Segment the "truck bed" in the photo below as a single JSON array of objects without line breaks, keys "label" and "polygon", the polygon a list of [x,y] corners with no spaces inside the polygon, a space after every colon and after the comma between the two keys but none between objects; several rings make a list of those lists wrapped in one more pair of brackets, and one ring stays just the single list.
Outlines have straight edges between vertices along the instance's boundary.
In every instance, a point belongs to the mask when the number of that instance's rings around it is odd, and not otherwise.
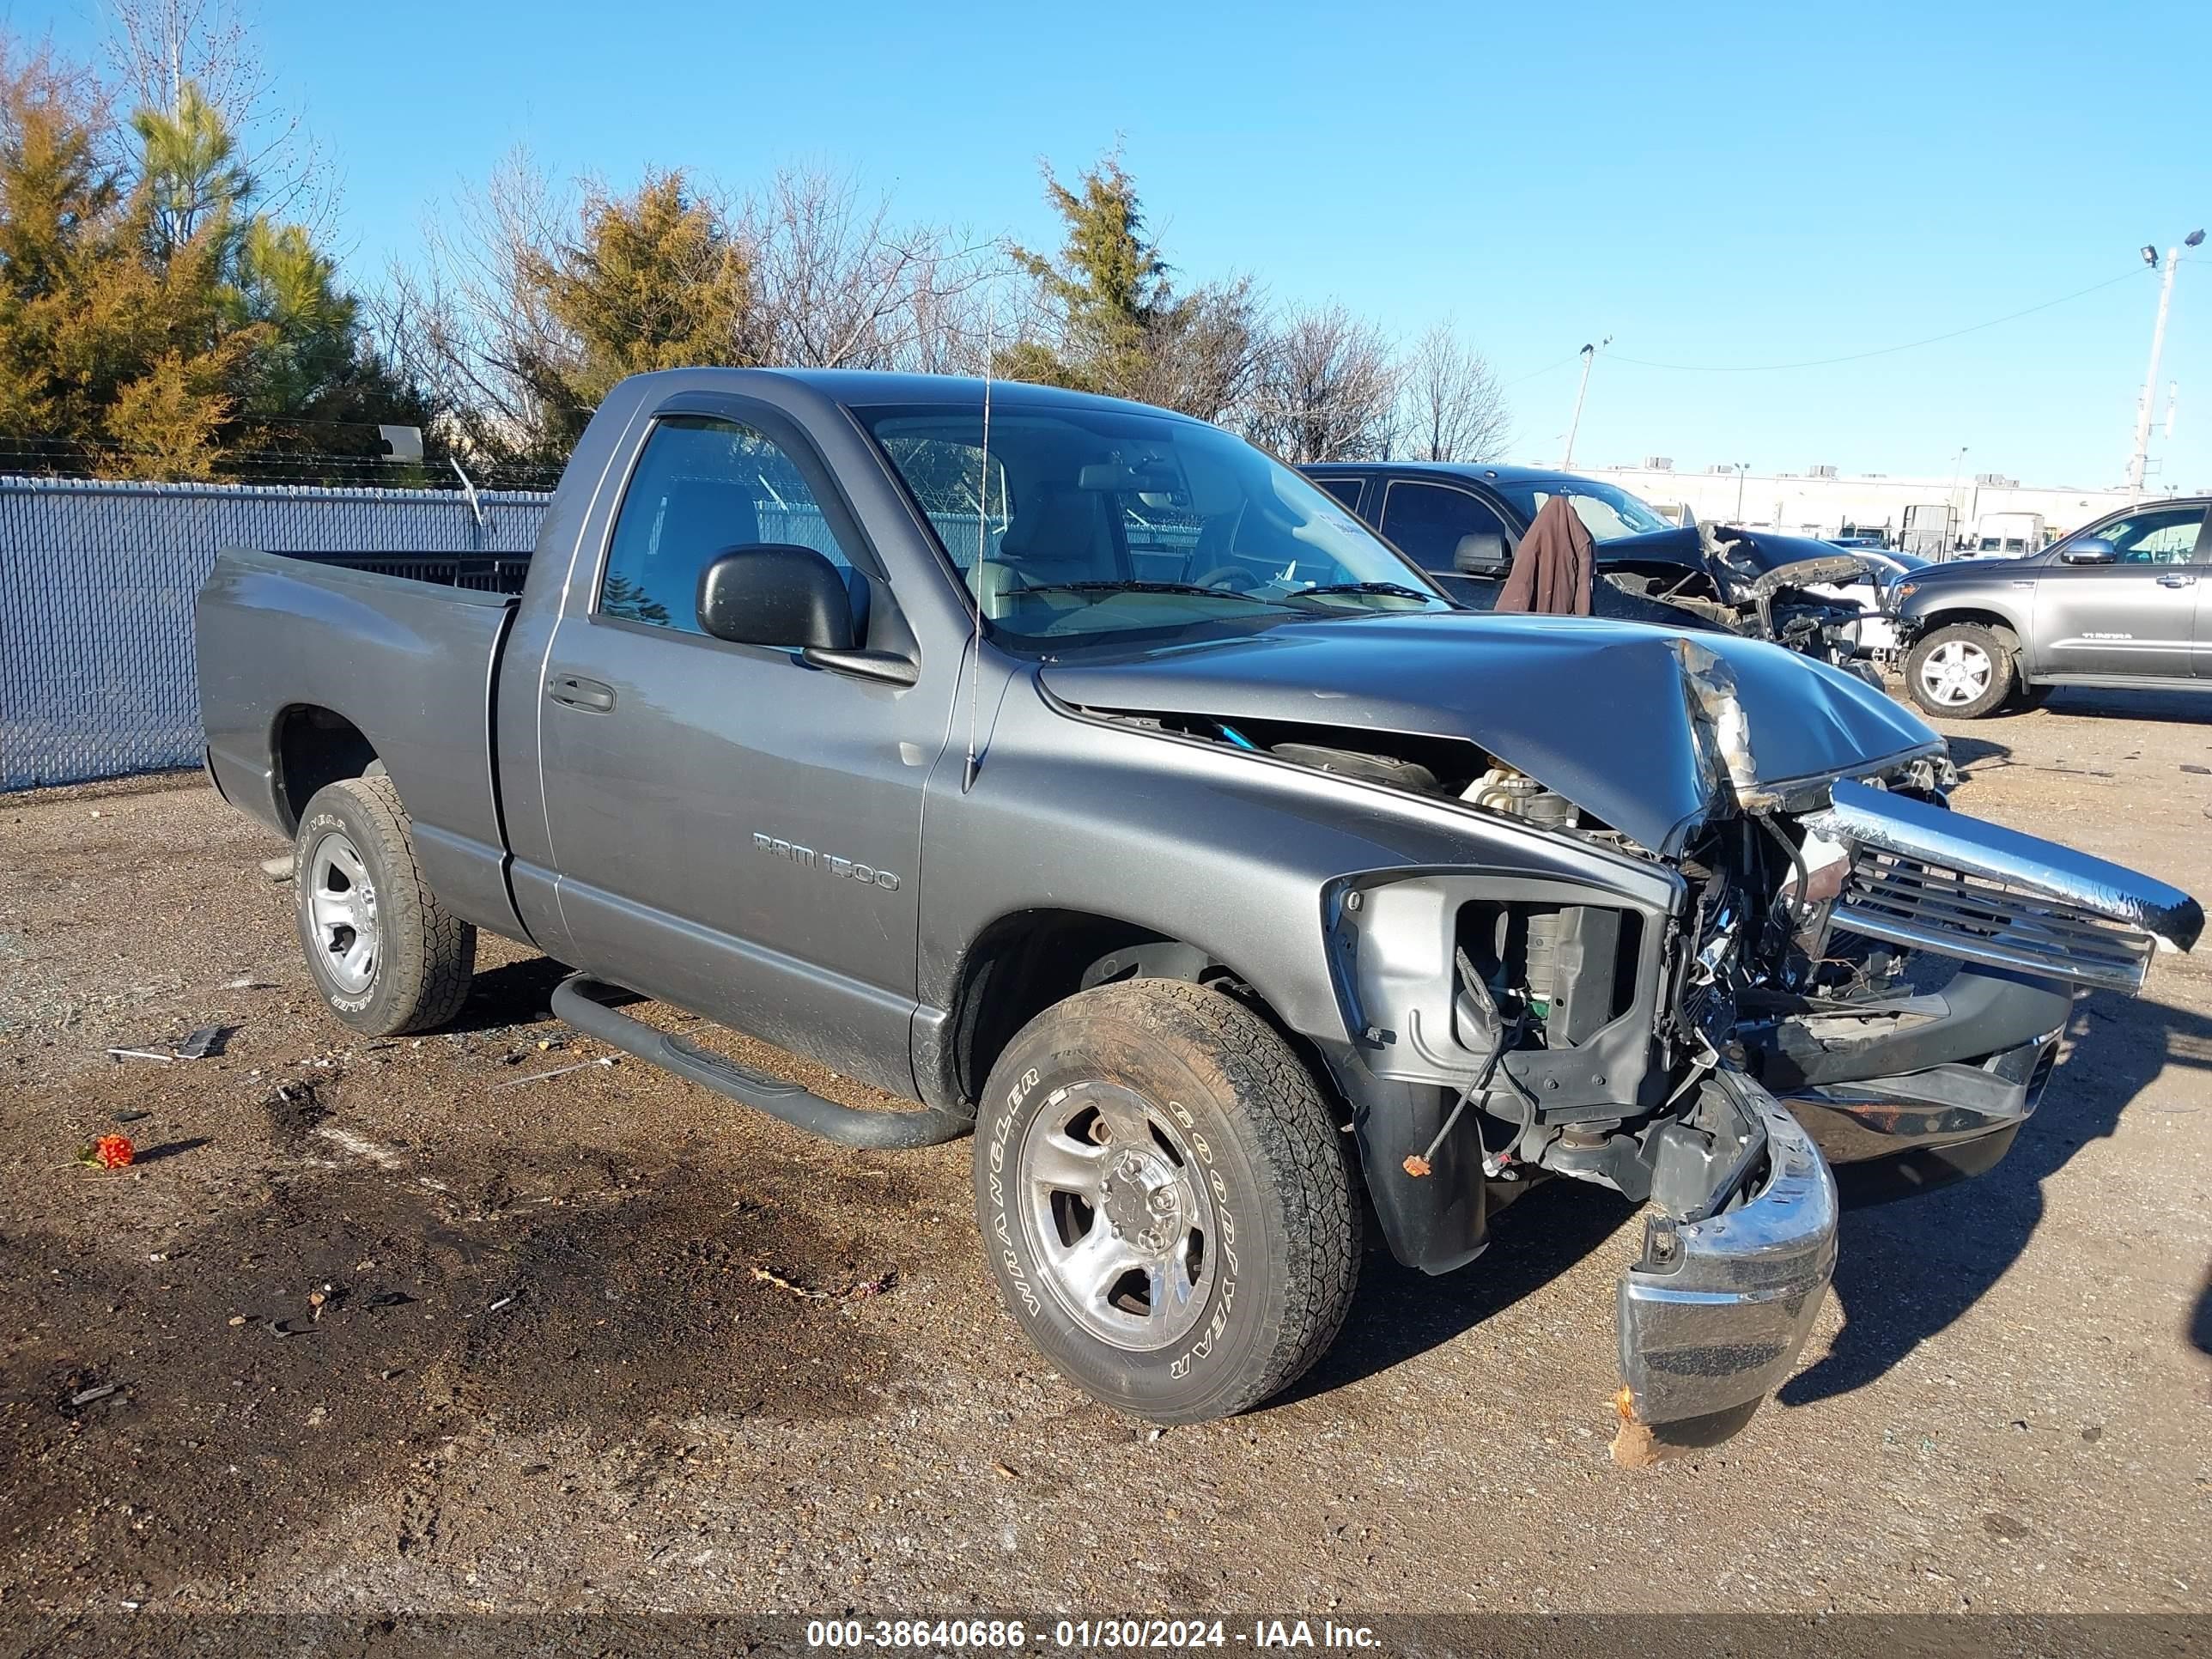
[{"label": "truck bed", "polygon": [[353,730],[382,762],[408,807],[425,877],[458,913],[491,926],[515,927],[502,871],[505,850],[492,748],[490,689],[527,560],[507,556],[374,553],[301,556],[236,548],[222,551],[196,602],[196,643],[209,771],[225,798],[289,837],[309,796],[328,779],[286,757],[329,746],[287,742],[294,732]]},{"label": "truck bed", "polygon": [[269,556],[301,561],[332,568],[365,572],[484,593],[514,597],[520,595],[530,562],[529,555],[419,552],[410,551],[341,553],[271,551]]}]

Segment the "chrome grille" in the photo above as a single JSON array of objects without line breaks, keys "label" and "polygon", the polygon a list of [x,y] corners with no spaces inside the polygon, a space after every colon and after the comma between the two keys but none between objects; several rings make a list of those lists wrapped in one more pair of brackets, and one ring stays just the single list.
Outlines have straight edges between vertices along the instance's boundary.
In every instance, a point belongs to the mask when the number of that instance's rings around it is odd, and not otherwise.
[{"label": "chrome grille", "polygon": [[1921,859],[1860,847],[1830,916],[1833,927],[1966,960],[2065,981],[2132,992],[2142,986],[2154,945],[2148,933],[2046,893]]}]

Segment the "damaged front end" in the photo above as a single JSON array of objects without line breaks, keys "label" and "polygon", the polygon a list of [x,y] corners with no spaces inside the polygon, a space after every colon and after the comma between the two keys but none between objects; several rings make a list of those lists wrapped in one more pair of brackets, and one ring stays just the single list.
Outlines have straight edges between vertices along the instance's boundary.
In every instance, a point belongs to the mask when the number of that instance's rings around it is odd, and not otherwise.
[{"label": "damaged front end", "polygon": [[[1383,1228],[1400,1259],[1433,1273],[1479,1255],[1491,1217],[1550,1177],[1593,1181],[1648,1206],[1643,1252],[1620,1286],[1620,1455],[1631,1462],[1733,1434],[1795,1364],[1832,1273],[1841,1204],[1923,1189],[1989,1167],[2033,1109],[2055,1061],[2076,986],[2133,990],[2154,953],[2194,945],[2203,915],[2188,896],[2130,872],[1948,811],[1948,763],[1936,734],[1856,681],[1733,639],[1480,619],[1500,657],[1522,652],[1521,685],[1549,719],[1468,717],[1467,699],[1430,693],[1417,647],[1390,693],[1332,726],[1310,719],[1329,664],[1278,641],[1264,677],[1233,673],[1234,658],[1161,667],[1176,695],[1138,703],[1117,672],[1047,674],[1090,714],[1470,814],[1465,863],[1343,873],[1320,894],[1332,972],[1350,1041],[1329,1054]],[[1363,624],[1426,645],[1446,624]]]}]

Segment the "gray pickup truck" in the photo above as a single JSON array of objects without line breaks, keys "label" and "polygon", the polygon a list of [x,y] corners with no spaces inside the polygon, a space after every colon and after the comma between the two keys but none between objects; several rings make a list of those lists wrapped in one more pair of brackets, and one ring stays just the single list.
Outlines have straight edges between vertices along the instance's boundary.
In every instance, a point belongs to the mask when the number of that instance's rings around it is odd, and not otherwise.
[{"label": "gray pickup truck", "polygon": [[[574,969],[554,1003],[571,1024],[741,1103],[855,1146],[909,1147],[970,1133],[984,1254],[1012,1318],[1065,1373],[1112,1406],[1164,1421],[1243,1410],[1291,1383],[1334,1340],[1355,1287],[1369,1200],[1397,1258],[1433,1273],[1474,1261],[1506,1204],[1562,1176],[1648,1203],[1641,1255],[1620,1286],[1618,1407],[1645,1446],[1708,1443],[1735,1431],[1793,1365],[1832,1275],[1838,1200],[1912,1190],[1988,1166],[2038,1103],[2077,984],[2134,989],[2156,950],[2196,941],[2198,906],[2156,881],[1947,811],[1942,742],[1858,680],[1764,642],[1599,622],[1463,611],[1319,488],[1216,428],[1159,410],[1036,386],[849,374],[696,369],[632,379],[597,410],[551,504],[534,557],[506,564],[224,551],[198,601],[198,651],[211,780],[227,799],[294,841],[298,933],[315,983],[338,1018],[365,1034],[433,1028],[467,997],[477,927],[525,941]],[[678,1006],[917,1103],[883,1112],[839,1106],[641,1018],[642,999]]]}]

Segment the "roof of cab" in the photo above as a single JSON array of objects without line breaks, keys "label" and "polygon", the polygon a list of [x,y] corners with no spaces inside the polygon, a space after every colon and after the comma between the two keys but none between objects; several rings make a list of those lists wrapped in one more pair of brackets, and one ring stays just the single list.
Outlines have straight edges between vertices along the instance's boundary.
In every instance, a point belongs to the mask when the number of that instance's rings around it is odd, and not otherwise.
[{"label": "roof of cab", "polygon": [[987,386],[994,405],[1019,408],[1076,408],[1111,409],[1182,420],[1194,418],[1174,411],[1113,397],[1014,380],[876,370],[780,368],[702,368],[659,370],[633,377],[646,392],[654,381],[680,381],[687,389],[724,382],[733,393],[764,380],[799,387],[848,408],[890,405],[972,408],[981,403]]},{"label": "roof of cab", "polygon": [[1552,468],[1500,464],[1403,460],[1305,464],[1301,470],[1309,473],[1352,476],[1382,473],[1431,473],[1495,483],[1543,483],[1571,479],[1583,479],[1583,476]]}]

